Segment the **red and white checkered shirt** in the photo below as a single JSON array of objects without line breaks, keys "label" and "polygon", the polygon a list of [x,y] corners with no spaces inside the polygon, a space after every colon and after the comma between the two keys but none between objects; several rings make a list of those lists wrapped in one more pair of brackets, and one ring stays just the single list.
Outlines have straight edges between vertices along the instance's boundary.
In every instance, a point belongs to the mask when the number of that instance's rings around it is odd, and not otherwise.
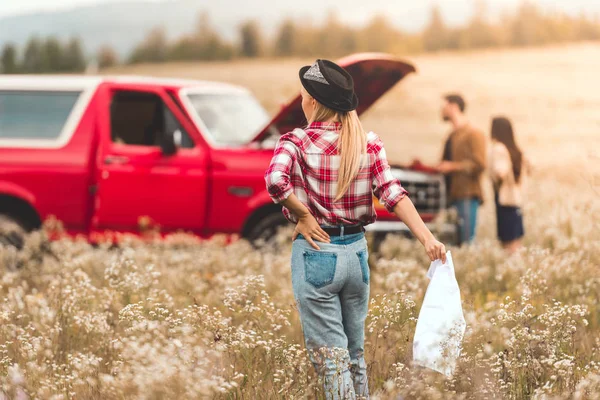
[{"label": "red and white checkered shirt", "polygon": [[[285,200],[293,193],[308,208],[319,224],[329,226],[360,223],[364,225],[372,223],[377,219],[373,203],[373,194],[391,212],[396,204],[408,194],[391,172],[382,140],[372,131],[367,134],[367,153],[362,156],[362,164],[356,177],[343,197],[336,202],[338,172],[341,158],[338,153],[337,143],[341,125],[337,123],[325,123],[313,122],[305,130],[297,129],[281,136],[278,142],[270,165],[265,174],[265,179],[268,191],[273,201],[279,203]],[[298,219],[284,206],[282,211],[288,220],[295,223]]]}]

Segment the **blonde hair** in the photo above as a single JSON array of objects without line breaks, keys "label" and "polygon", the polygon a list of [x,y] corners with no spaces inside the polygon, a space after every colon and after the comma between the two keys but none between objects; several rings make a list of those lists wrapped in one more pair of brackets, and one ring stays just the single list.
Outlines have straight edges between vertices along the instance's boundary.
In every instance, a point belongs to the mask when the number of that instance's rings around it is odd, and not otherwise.
[{"label": "blonde hair", "polygon": [[335,201],[340,200],[348,190],[352,182],[358,174],[361,165],[362,155],[366,153],[367,141],[367,137],[356,111],[344,112],[339,112],[331,109],[323,105],[317,101],[310,123],[315,122],[321,122],[333,120],[340,122],[341,124],[340,136],[338,142],[338,152],[341,156],[340,167],[338,173],[338,186]]}]

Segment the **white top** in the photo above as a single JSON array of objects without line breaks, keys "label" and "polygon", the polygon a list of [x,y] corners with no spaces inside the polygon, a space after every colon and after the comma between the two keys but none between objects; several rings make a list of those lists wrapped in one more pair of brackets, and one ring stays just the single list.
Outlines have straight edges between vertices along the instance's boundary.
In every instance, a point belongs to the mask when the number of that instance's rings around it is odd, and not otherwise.
[{"label": "white top", "polygon": [[523,200],[523,189],[525,177],[525,171],[522,169],[519,182],[516,181],[509,151],[503,143],[493,140],[491,145],[489,159],[489,171],[491,178],[498,190],[498,200],[500,205],[506,206],[521,207]]}]

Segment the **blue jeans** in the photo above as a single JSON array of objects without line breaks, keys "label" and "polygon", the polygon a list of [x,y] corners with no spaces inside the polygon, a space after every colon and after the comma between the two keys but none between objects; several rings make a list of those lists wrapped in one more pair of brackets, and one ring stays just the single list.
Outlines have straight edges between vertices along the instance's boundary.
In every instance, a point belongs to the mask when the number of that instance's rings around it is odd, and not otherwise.
[{"label": "blue jeans", "polygon": [[468,243],[472,242],[475,236],[475,233],[477,221],[477,214],[479,206],[479,200],[475,198],[471,198],[469,199],[463,199],[453,202],[453,206],[457,209],[459,220],[459,238],[460,244]]},{"label": "blue jeans", "polygon": [[316,242],[322,250],[316,251],[300,234],[294,242],[292,248],[292,282],[294,295],[298,307],[307,350],[318,375],[323,379],[325,394],[327,399],[355,399],[357,395],[369,399],[366,365],[364,358],[364,330],[369,301],[369,275],[367,242],[363,233],[349,235],[331,236],[331,243]]}]

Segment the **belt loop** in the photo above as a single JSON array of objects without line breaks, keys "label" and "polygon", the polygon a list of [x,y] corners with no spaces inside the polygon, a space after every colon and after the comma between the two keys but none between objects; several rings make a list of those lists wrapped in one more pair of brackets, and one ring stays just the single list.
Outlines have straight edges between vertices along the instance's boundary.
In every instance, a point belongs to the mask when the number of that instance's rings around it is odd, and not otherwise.
[{"label": "belt loop", "polygon": [[344,236],[344,226],[343,224],[340,226],[341,230],[341,238],[345,237]]}]

